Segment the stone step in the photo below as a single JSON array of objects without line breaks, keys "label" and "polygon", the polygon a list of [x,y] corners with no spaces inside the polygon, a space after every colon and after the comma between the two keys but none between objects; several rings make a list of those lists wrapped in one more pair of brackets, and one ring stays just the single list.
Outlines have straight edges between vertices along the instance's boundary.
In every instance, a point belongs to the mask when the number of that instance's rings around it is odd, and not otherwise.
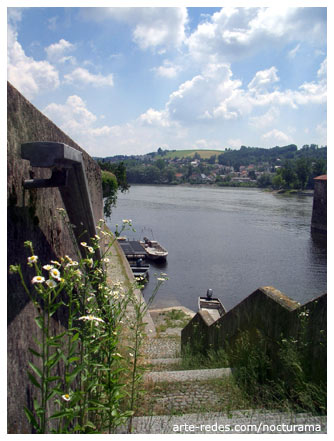
[{"label": "stone step", "polygon": [[160,366],[161,365],[168,365],[179,364],[182,362],[182,358],[156,358],[148,360],[148,364],[156,366],[156,365]]},{"label": "stone step", "polygon": [[178,358],[180,354],[181,350],[180,338],[171,337],[159,338],[154,338],[154,337],[146,340],[145,344],[143,346],[143,354],[150,360],[154,359],[169,358]]},{"label": "stone step", "polygon": [[143,376],[143,380],[146,382],[151,382],[155,383],[160,382],[168,382],[173,383],[177,382],[198,381],[204,381],[212,379],[222,378],[231,375],[232,372],[230,368],[217,368],[215,369],[186,370],[182,371],[162,371],[156,372],[154,371],[145,373]]},{"label": "stone step", "polygon": [[[154,434],[174,434],[178,433],[187,434],[275,434],[327,434],[327,416],[316,416],[306,413],[294,413],[255,409],[247,410],[231,411],[227,413],[218,412],[212,413],[203,413],[176,415],[146,416],[140,417],[133,417],[131,433]],[[117,428],[117,433],[121,434],[128,433],[128,425]]]}]

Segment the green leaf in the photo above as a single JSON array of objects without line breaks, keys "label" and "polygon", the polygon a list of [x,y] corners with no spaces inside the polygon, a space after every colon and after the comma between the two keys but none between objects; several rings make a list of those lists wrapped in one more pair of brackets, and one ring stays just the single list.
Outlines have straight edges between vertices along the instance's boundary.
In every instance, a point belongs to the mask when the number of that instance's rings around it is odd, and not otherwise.
[{"label": "green leaf", "polygon": [[52,376],[50,377],[49,377],[45,380],[49,382],[50,382],[58,380],[61,380],[61,377],[59,376]]},{"label": "green leaf", "polygon": [[32,384],[34,385],[40,389],[41,389],[41,385],[40,384],[34,376],[29,372],[28,371],[28,376]]},{"label": "green leaf", "polygon": [[33,427],[39,431],[39,426],[32,412],[25,406],[24,407],[24,411],[29,422]]},{"label": "green leaf", "polygon": [[61,391],[53,390],[48,394],[48,395],[46,399],[47,401],[52,398],[56,395],[60,393],[61,393]]},{"label": "green leaf", "polygon": [[68,363],[71,363],[80,359],[81,358],[77,356],[73,356],[75,357],[72,357],[68,359]]},{"label": "green leaf", "polygon": [[51,368],[57,364],[62,355],[61,351],[60,353],[56,353],[51,356],[47,362],[47,365]]},{"label": "green leaf", "polygon": [[29,351],[34,355],[38,357],[42,357],[42,354],[38,353],[38,352],[31,348],[28,348]]},{"label": "green leaf", "polygon": [[71,342],[71,343],[75,342],[79,337],[79,333],[77,333],[72,337]]},{"label": "green leaf", "polygon": [[40,369],[31,362],[29,361],[28,363],[32,370],[41,378],[42,378],[42,373]]},{"label": "green leaf", "polygon": [[82,365],[78,365],[72,372],[72,373],[66,375],[66,383],[72,383],[73,381],[80,372],[82,371],[83,367]]},{"label": "green leaf", "polygon": [[43,329],[43,318],[39,316],[34,319],[37,325],[40,329]]},{"label": "green leaf", "polygon": [[51,416],[50,415],[50,419],[54,419],[61,418],[68,416],[69,417],[72,413],[71,411],[65,410],[63,411],[57,412]]}]

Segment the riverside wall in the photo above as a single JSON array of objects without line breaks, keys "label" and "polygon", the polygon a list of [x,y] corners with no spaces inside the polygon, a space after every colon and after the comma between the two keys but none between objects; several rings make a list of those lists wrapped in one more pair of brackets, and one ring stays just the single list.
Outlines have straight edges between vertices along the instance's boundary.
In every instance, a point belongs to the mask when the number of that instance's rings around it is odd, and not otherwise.
[{"label": "riverside wall", "polygon": [[217,350],[222,349],[228,351],[232,349],[243,332],[248,332],[255,347],[261,339],[265,339],[269,355],[272,359],[274,368],[279,376],[281,367],[276,359],[279,342],[284,338],[299,338],[301,326],[305,326],[304,337],[307,344],[307,355],[310,374],[315,381],[326,382],[327,368],[327,357],[325,340],[327,331],[327,295],[325,294],[303,305],[294,301],[273,287],[260,287],[232,309],[216,321],[205,311],[199,311],[182,331],[181,336],[181,346],[183,351],[187,345],[195,351],[205,352],[209,349]]},{"label": "riverside wall", "polygon": [[[35,253],[43,263],[49,263],[51,259],[56,259],[66,254],[75,259],[79,258],[68,231],[57,212],[57,208],[63,208],[63,202],[58,188],[43,188],[24,190],[22,181],[33,178],[49,178],[51,173],[49,169],[31,167],[29,161],[21,159],[21,144],[38,141],[48,141],[64,143],[83,153],[83,158],[94,216],[96,221],[103,217],[103,207],[101,173],[99,166],[86,152],[20,94],[10,83],[7,84],[7,211],[8,232],[7,265],[20,264],[27,282],[35,275],[26,265],[28,250],[22,245],[28,240],[33,242]],[[36,313],[27,295],[22,288],[17,274],[8,274],[7,312],[8,321],[7,328],[7,370],[8,399],[7,403],[8,417],[8,433],[30,433],[31,429],[24,414],[24,406],[31,406],[35,391],[29,382],[27,375],[29,347],[35,347],[34,339],[40,337],[34,320]],[[52,322],[52,331],[59,333],[64,319],[63,313],[60,311]]]},{"label": "riverside wall", "polygon": [[311,225],[311,233],[319,233],[323,235],[327,234],[327,175],[322,175],[314,178],[314,190],[313,205]]}]

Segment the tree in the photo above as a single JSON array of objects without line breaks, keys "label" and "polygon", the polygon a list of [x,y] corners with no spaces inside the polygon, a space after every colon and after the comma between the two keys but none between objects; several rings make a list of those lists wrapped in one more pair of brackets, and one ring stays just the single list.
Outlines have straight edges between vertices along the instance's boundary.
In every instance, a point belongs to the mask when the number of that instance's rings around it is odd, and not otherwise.
[{"label": "tree", "polygon": [[321,175],[326,174],[326,161],[323,159],[319,159],[315,161],[312,168],[312,173],[313,177],[316,177]]},{"label": "tree", "polygon": [[259,186],[262,187],[267,187],[271,185],[272,183],[271,175],[267,174],[262,174],[257,180]]},{"label": "tree", "polygon": [[213,154],[215,155],[210,156],[210,157],[207,162],[210,164],[215,164],[217,156],[218,155]]},{"label": "tree", "polygon": [[253,180],[256,180],[256,174],[254,170],[250,170],[248,173],[248,177]]},{"label": "tree", "polygon": [[166,164],[164,160],[160,158],[155,161],[155,165],[161,170],[163,170],[165,168]]},{"label": "tree", "polygon": [[274,189],[280,189],[285,187],[286,183],[282,177],[281,173],[277,173],[273,178],[272,181],[272,185]]},{"label": "tree", "polygon": [[293,168],[292,163],[291,161],[287,160],[284,164],[281,170],[282,177],[286,183],[288,188],[292,187],[297,178]]},{"label": "tree", "polygon": [[108,219],[111,215],[112,207],[116,205],[117,197],[118,184],[115,175],[108,171],[102,170],[102,183],[103,197],[105,198],[104,205],[104,214]]},{"label": "tree", "polygon": [[309,179],[309,177],[311,173],[311,166],[310,161],[305,158],[301,158],[297,160],[296,161],[295,168],[297,177],[300,185],[300,189],[304,189]]}]

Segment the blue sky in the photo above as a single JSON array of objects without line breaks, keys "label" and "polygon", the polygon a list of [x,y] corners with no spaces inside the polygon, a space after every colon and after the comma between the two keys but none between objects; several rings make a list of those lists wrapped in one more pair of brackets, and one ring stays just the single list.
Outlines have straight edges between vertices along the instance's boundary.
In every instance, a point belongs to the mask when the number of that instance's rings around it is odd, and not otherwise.
[{"label": "blue sky", "polygon": [[242,145],[265,147],[295,143],[299,148],[306,144],[327,145],[327,19],[326,8],[306,7],[287,8],[239,7],[210,8],[162,7],[44,7],[7,8],[8,38],[7,79],[29,100],[90,154],[94,156],[109,156],[119,154],[142,154],[162,148],[173,149],[205,148],[210,149],[238,148]]}]

